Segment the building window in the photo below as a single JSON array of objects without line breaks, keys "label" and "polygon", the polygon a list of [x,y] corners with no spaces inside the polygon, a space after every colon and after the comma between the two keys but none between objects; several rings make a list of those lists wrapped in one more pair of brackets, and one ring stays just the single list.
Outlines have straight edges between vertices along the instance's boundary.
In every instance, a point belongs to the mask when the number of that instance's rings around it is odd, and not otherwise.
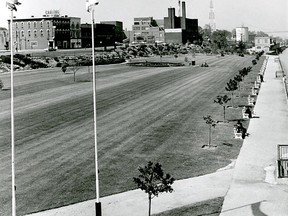
[{"label": "building window", "polygon": [[34,21],[34,28],[37,28],[37,23],[38,22]]},{"label": "building window", "polygon": [[40,32],[40,36],[43,37],[44,37],[43,30],[41,28]]},{"label": "building window", "polygon": [[29,20],[28,25],[28,29],[32,28],[31,27],[31,24]]},{"label": "building window", "polygon": [[34,37],[37,38],[37,30],[34,30]]},{"label": "building window", "polygon": [[50,28],[50,21],[47,21],[47,28]]},{"label": "building window", "polygon": [[21,37],[24,38],[25,37],[24,30],[22,30],[21,33]]},{"label": "building window", "polygon": [[17,29],[18,27],[18,23],[16,21],[15,26]]},{"label": "building window", "polygon": [[21,22],[21,27],[23,30],[24,26],[24,22]]},{"label": "building window", "polygon": [[50,38],[50,31],[51,30],[47,29],[47,37]]},{"label": "building window", "polygon": [[43,21],[40,22],[40,27],[43,28]]},{"label": "building window", "polygon": [[28,33],[28,37],[31,37],[31,31],[29,30],[26,32]]}]

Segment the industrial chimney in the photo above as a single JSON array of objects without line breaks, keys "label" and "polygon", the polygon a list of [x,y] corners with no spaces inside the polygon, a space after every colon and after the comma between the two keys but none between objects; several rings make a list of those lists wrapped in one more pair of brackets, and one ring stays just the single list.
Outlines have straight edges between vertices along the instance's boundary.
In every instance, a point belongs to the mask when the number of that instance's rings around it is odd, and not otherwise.
[{"label": "industrial chimney", "polygon": [[182,3],[182,10],[181,25],[181,29],[185,30],[186,28],[186,6],[184,0]]},{"label": "industrial chimney", "polygon": [[185,18],[186,18],[186,6],[184,0],[182,3],[182,17]]}]

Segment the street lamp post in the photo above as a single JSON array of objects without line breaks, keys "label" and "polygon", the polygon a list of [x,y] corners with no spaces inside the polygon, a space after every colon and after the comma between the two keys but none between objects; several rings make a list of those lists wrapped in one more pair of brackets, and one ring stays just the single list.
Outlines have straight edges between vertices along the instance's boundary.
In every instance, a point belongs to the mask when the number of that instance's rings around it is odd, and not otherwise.
[{"label": "street lamp post", "polygon": [[92,40],[92,63],[93,83],[93,100],[94,120],[94,136],[95,156],[95,169],[96,197],[95,210],[96,216],[100,216],[102,215],[101,208],[101,203],[99,200],[99,177],[98,160],[98,156],[97,137],[97,124],[96,105],[96,76],[95,57],[95,53],[94,46],[95,48],[94,41],[94,7],[99,4],[99,2],[95,0],[86,0],[86,7],[87,11],[91,13],[91,18],[92,24],[91,22]]},{"label": "street lamp post", "polygon": [[6,2],[7,7],[8,7],[11,12],[10,25],[10,42],[11,62],[11,75],[10,73],[11,79],[10,78],[11,84],[11,163],[12,175],[11,173],[12,181],[12,216],[16,216],[16,193],[15,174],[15,144],[14,121],[14,91],[13,66],[14,68],[13,61],[13,10],[17,11],[16,5],[20,5],[21,3],[17,0],[13,0],[13,2]]}]

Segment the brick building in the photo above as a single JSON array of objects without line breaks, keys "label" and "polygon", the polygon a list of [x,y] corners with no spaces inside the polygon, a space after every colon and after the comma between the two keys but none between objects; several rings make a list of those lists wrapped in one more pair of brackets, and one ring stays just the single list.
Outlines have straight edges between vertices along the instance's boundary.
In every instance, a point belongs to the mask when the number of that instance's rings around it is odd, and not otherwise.
[{"label": "brick building", "polygon": [[[76,17],[60,16],[59,10],[50,10],[45,12],[45,16],[36,18],[38,17],[31,16],[30,18],[16,19],[18,18],[13,19],[13,23],[12,27],[13,31],[13,38],[15,49],[19,50],[34,49],[43,49],[49,47],[57,48],[61,49],[81,47],[81,42],[80,25],[81,19]],[[10,27],[10,20],[7,21]]]},{"label": "brick building", "polygon": [[198,28],[198,19],[190,19],[186,17],[186,5],[184,1],[182,3],[182,17],[177,17],[175,14],[175,8],[168,8],[168,17],[164,18],[165,40],[166,43],[181,43],[183,44],[189,42],[193,43],[193,42],[198,40],[199,39]]},{"label": "brick building", "polygon": [[8,37],[8,32],[6,28],[4,28],[0,27],[0,50],[2,50],[6,49],[6,48],[8,45],[9,38]]},{"label": "brick building", "polygon": [[123,23],[119,21],[101,21],[100,24],[107,24],[114,25],[115,27],[115,41],[118,42],[122,43],[125,38],[126,40],[126,36],[123,30]]},{"label": "brick building", "polygon": [[[94,41],[95,47],[100,47],[115,46],[115,26],[110,24],[94,24]],[[92,37],[91,24],[89,24],[85,23],[87,24],[81,24],[81,35],[82,47],[85,48],[92,47],[92,43],[91,39]]]},{"label": "brick building", "polygon": [[271,44],[271,42],[270,37],[257,37],[256,35],[255,40],[255,51],[258,52],[265,51],[263,52],[268,52],[270,48]]},{"label": "brick building", "polygon": [[153,17],[137,17],[139,18],[134,18],[134,23],[132,26],[132,31],[125,34],[129,38],[130,42],[141,42],[154,43],[158,41],[160,41],[164,42],[165,40],[165,35],[163,26],[153,19]]}]

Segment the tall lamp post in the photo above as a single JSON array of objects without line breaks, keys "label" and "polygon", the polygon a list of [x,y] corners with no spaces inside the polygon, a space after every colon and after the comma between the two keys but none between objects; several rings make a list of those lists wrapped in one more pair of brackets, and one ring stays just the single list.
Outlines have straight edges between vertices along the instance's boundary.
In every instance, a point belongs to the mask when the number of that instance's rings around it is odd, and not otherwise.
[{"label": "tall lamp post", "polygon": [[16,216],[16,193],[15,174],[15,147],[14,136],[15,138],[14,131],[14,88],[13,69],[13,26],[13,10],[17,11],[16,5],[20,5],[21,3],[16,0],[12,0],[14,1],[6,2],[6,6],[8,7],[11,12],[10,27],[10,42],[11,62],[11,110],[11,154],[12,182],[12,216]]},{"label": "tall lamp post", "polygon": [[94,108],[93,106],[94,114],[94,135],[95,155],[95,164],[96,192],[96,199],[95,208],[96,216],[100,216],[102,215],[101,210],[101,203],[99,200],[99,182],[98,163],[98,159],[97,140],[97,128],[96,101],[96,77],[95,58],[95,53],[94,46],[95,48],[94,41],[94,7],[100,3],[96,0],[86,0],[86,8],[89,13],[91,13],[91,18],[92,24],[91,22],[92,40],[92,63],[93,83],[93,102]]}]

